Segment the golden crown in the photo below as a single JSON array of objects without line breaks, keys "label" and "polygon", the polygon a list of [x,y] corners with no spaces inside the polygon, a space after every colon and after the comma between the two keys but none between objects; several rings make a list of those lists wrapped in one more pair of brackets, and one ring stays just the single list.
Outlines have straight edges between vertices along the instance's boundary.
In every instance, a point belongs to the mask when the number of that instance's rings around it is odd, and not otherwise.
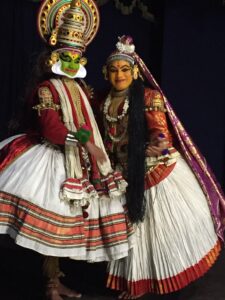
[{"label": "golden crown", "polygon": [[98,9],[94,1],[92,0],[44,0],[40,8],[38,16],[38,30],[41,37],[52,46],[60,49],[65,47],[75,49],[81,52],[83,52],[88,44],[92,41],[97,32],[99,25],[99,14]]}]

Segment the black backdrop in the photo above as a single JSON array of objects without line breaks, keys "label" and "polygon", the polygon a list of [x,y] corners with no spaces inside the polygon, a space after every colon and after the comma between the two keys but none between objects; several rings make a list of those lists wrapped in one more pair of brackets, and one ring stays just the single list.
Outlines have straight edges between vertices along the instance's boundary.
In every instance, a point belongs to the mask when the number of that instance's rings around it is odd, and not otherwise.
[{"label": "black backdrop", "polygon": [[[88,59],[88,74],[87,81],[97,89],[103,89],[107,83],[102,79],[101,68],[107,55],[113,50],[117,37],[123,34],[129,34],[133,36],[137,51],[149,67],[161,85],[179,116],[210,164],[220,182],[224,187],[225,181],[225,99],[225,91],[224,78],[225,62],[224,58],[225,48],[224,30],[225,26],[225,8],[222,0],[154,0],[153,5],[153,11],[156,17],[156,23],[152,23],[142,18],[140,13],[137,9],[131,16],[124,16],[116,9],[111,1],[100,8],[101,22],[99,31],[94,41],[88,48],[86,55]],[[36,32],[36,16],[39,4],[25,0],[12,0],[2,2],[0,13],[1,26],[0,31],[1,44],[0,75],[1,83],[0,94],[1,103],[0,116],[0,138],[2,139],[7,136],[7,123],[21,104],[21,100],[23,96],[26,83],[29,77],[30,69],[43,45]]]},{"label": "black backdrop", "polygon": [[199,147],[216,174],[219,181],[225,188],[225,55],[225,5],[221,5],[223,1],[211,0],[168,0],[166,3],[164,23],[163,53],[162,62],[162,85],[168,97],[171,101],[188,131],[191,135]]}]

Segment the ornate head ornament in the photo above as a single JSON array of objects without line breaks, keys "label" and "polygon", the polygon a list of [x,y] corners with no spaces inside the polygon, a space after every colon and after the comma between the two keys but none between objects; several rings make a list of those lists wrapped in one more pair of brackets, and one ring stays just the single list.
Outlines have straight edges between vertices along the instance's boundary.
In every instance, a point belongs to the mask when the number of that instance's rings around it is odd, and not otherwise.
[{"label": "ornate head ornament", "polygon": [[107,65],[103,66],[102,71],[106,80],[108,79],[108,75],[107,66],[112,62],[116,60],[121,60],[126,61],[130,63],[132,67],[133,77],[136,80],[139,76],[142,78],[140,73],[139,70],[136,59],[137,55],[135,52],[135,46],[134,46],[132,37],[130,36],[123,35],[123,36],[118,38],[119,40],[116,44],[116,50],[110,54],[110,55],[107,59],[106,64]]},{"label": "ornate head ornament", "polygon": [[111,62],[115,60],[123,60],[127,61],[132,65],[134,65],[135,61],[134,56],[135,50],[135,46],[134,46],[132,37],[123,35],[122,37],[119,37],[119,41],[116,44],[116,49],[115,51],[111,53],[106,62],[107,65]]},{"label": "ornate head ornament", "polygon": [[99,26],[99,13],[95,2],[91,0],[44,0],[41,5],[38,15],[37,22],[38,30],[40,35],[43,40],[59,52],[67,50],[71,50],[76,51],[81,54],[85,51],[87,45],[92,41],[96,34]]},{"label": "ornate head ornament", "polygon": [[[159,85],[156,81],[152,74],[141,58],[135,51],[135,46],[134,46],[132,37],[124,35],[121,37],[119,37],[119,40],[116,45],[117,50],[112,53],[108,58],[106,62],[107,65],[111,62],[115,60],[125,60],[133,64],[133,68],[134,72],[138,73],[137,76],[141,77],[142,80],[146,79],[151,85],[153,87],[156,89],[163,95],[163,93]],[[103,73],[106,77],[107,73],[107,67],[108,66],[103,66]]]}]

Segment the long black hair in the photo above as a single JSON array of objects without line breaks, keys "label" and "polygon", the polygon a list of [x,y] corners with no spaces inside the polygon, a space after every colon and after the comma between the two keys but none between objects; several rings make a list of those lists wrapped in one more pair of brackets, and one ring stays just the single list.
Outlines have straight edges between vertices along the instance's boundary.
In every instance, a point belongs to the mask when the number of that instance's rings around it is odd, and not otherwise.
[{"label": "long black hair", "polygon": [[144,163],[145,159],[145,153],[146,133],[147,129],[144,110],[145,106],[144,101],[144,85],[140,79],[136,80],[135,79],[129,89],[129,103],[128,136],[129,141],[128,144],[128,181],[127,198],[128,214],[130,219],[133,223],[137,223],[143,220],[145,212],[146,202],[144,195],[144,187],[145,165]]}]

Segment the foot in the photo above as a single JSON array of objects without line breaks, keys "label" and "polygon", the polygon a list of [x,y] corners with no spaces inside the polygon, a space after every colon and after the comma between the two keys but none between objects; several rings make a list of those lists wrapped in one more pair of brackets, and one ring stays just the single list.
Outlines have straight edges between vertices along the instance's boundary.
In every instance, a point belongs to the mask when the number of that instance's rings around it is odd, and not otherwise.
[{"label": "foot", "polygon": [[[67,287],[60,282],[59,281],[58,287],[58,291],[59,295],[68,297],[69,298],[81,298],[82,294],[75,291]],[[54,298],[53,300],[55,300]],[[56,300],[58,300],[57,298]]]},{"label": "foot", "polygon": [[60,295],[57,288],[55,287],[48,287],[46,291],[46,299],[49,300],[63,300],[63,299]]},{"label": "foot", "polygon": [[123,299],[121,300],[126,299],[137,299],[141,297],[141,294],[140,296],[136,296],[132,295],[128,292],[127,291],[123,291],[118,297],[118,299]]}]

